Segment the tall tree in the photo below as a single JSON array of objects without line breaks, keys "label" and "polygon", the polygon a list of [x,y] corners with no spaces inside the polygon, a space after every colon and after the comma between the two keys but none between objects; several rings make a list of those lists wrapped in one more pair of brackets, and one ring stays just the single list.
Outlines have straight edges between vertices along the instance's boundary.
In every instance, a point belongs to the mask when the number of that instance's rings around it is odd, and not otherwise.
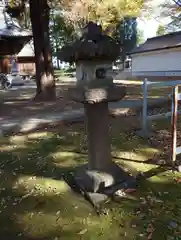
[{"label": "tall tree", "polygon": [[137,42],[137,22],[135,17],[125,17],[121,22],[117,24],[116,32],[114,36],[120,43],[121,45],[122,50],[121,53],[121,60],[124,61],[126,57],[132,49],[136,46]]},{"label": "tall tree", "polygon": [[180,7],[181,7],[181,0],[173,0],[176,5]]},{"label": "tall tree", "polygon": [[65,20],[73,25],[75,29],[77,29],[89,21],[94,21],[101,24],[105,33],[106,33],[115,37],[119,40],[122,46],[121,57],[123,62],[128,52],[130,52],[136,44],[137,41],[136,30],[137,25],[136,20],[137,16],[139,16],[146,3],[148,8],[148,0],[132,0],[134,1],[120,0],[115,1],[109,0],[103,0],[99,1],[95,0],[69,0],[69,4],[65,1],[64,7],[63,5],[64,10],[64,14]]},{"label": "tall tree", "polygon": [[170,0],[168,1],[168,0],[164,2],[165,3],[160,4],[159,9],[160,7],[160,15],[163,17],[175,17],[175,18],[180,15],[181,11],[181,5],[177,4],[181,1],[179,0]]},{"label": "tall tree", "polygon": [[50,37],[53,53],[55,56],[58,49],[59,48],[68,43],[73,41],[76,37],[76,34],[74,29],[72,25],[67,23],[66,23],[61,10],[57,11],[52,11],[50,21]]},{"label": "tall tree", "polygon": [[168,32],[173,32],[180,31],[181,29],[181,14],[176,15],[178,16],[173,16],[172,15],[171,20],[166,26],[167,33]]},{"label": "tall tree", "polygon": [[144,31],[138,28],[137,31],[137,45],[139,45],[145,42]]},{"label": "tall tree", "polygon": [[177,31],[181,29],[181,1],[179,0],[168,0],[170,1],[165,1],[164,3],[160,5],[160,16],[163,17],[169,18],[170,20],[166,26],[166,31],[169,32],[173,32]]},{"label": "tall tree", "polygon": [[30,17],[31,19],[33,36],[35,53],[36,73],[37,92],[36,97],[37,98],[43,100],[50,100],[54,99],[56,95],[55,92],[55,82],[54,78],[52,60],[52,56],[49,35],[49,27],[50,9],[48,5],[47,0],[29,0],[30,6]]},{"label": "tall tree", "polygon": [[[33,35],[35,55],[36,73],[36,78],[37,90],[35,99],[46,100],[53,100],[56,96],[54,74],[53,75],[52,55],[50,42],[49,35],[49,31],[50,9],[48,4],[48,0],[29,0],[28,5],[30,12],[30,16],[31,24]],[[25,7],[26,0],[12,0],[9,6],[9,12],[13,13],[13,17],[18,17],[22,15],[22,12],[25,12]],[[20,14],[15,14],[17,11],[17,9],[21,10]]]},{"label": "tall tree", "polygon": [[[134,1],[120,0],[115,1],[109,0],[103,0],[99,1],[95,0],[62,0],[64,1],[56,0],[51,1],[45,0],[29,0],[30,16],[33,34],[35,52],[36,66],[36,73],[37,91],[36,98],[45,100],[54,99],[55,97],[55,82],[53,76],[53,72],[51,52],[49,33],[49,26],[50,10],[49,6],[62,10],[63,16],[66,22],[71,26],[73,26],[75,32],[87,22],[91,20],[98,22],[102,25],[104,30],[108,33],[113,35],[115,33],[118,22],[119,24],[125,17],[135,17],[139,15],[141,10],[144,6],[145,2],[151,1],[149,0],[132,0]],[[136,36],[134,33],[129,41],[125,42],[125,54],[132,48],[136,41]],[[23,2],[27,0],[12,0],[12,2]]]},{"label": "tall tree", "polygon": [[125,17],[136,17],[141,14],[140,13],[143,8],[144,8],[145,4],[149,2],[151,0],[135,0],[131,1],[125,0],[119,0],[115,1],[109,0],[103,0],[99,1],[95,0],[67,0],[63,1],[62,6],[64,10],[64,16],[67,21],[72,23],[74,26],[76,28],[83,25],[87,22],[90,21],[94,21],[101,24],[103,28],[103,30],[107,30],[107,29],[111,30],[110,33],[116,30],[117,24],[118,23]]}]

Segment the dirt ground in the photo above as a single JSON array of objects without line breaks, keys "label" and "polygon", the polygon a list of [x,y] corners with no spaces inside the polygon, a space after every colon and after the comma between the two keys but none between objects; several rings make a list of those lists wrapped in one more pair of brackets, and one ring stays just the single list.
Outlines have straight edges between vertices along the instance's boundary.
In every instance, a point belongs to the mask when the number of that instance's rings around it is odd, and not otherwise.
[{"label": "dirt ground", "polygon": [[45,114],[45,118],[47,113],[48,114],[60,112],[73,109],[79,109],[81,106],[81,104],[73,102],[74,101],[65,100],[63,97],[63,91],[68,90],[66,89],[70,87],[73,85],[67,85],[63,84],[58,86],[57,87],[57,100],[53,102],[37,102],[32,99],[35,95],[35,89],[21,89],[10,91],[3,92],[2,90],[0,93],[0,120],[10,119],[15,118],[20,118],[24,116],[28,117],[29,116],[33,116],[41,114]]},{"label": "dirt ground", "polygon": [[[1,92],[0,99],[1,100],[0,107],[0,120],[10,119],[15,118],[26,116],[26,117],[41,114],[45,114],[45,119],[47,114],[56,113],[68,110],[78,109],[82,107],[82,104],[76,103],[72,101],[69,101],[64,98],[64,91],[75,85],[71,84],[59,84],[56,89],[57,89],[57,100],[54,102],[36,102],[32,100],[35,94],[35,89],[21,89],[13,91]],[[134,110],[130,110],[126,115],[112,114],[111,117],[111,128],[115,134],[118,130],[121,131],[126,131],[133,132],[141,127],[140,112]],[[150,123],[153,129],[157,131],[157,136],[149,139],[151,146],[159,146],[163,149],[166,154],[171,145],[171,134],[169,121],[168,118],[165,122],[163,120]],[[130,84],[132,85],[127,86],[127,94],[124,99],[142,99],[142,90],[140,85]],[[172,89],[166,87],[165,89],[153,90],[149,92],[149,96],[154,98],[160,96],[168,95]],[[170,106],[169,105],[162,108],[155,108],[150,110],[147,114],[157,114],[157,113],[170,111]],[[62,128],[62,124],[59,123],[53,127],[51,126],[48,127],[50,131],[56,131],[60,128]],[[181,134],[178,130],[178,140],[181,139]],[[43,124],[42,128],[46,127]],[[41,128],[38,130],[42,130]]]},{"label": "dirt ground", "polygon": [[[57,92],[57,100],[54,102],[39,102],[33,101],[35,94],[36,90],[32,88],[12,90],[8,91],[0,91],[0,120],[6,120],[14,118],[20,118],[24,116],[28,117],[29,116],[33,116],[41,114],[48,114],[60,112],[68,110],[77,109],[81,108],[83,104],[73,102],[68,100],[64,98],[64,91],[69,88],[74,86],[74,84],[71,83],[67,84],[58,84],[56,88]],[[127,93],[124,99],[142,99],[142,90],[140,85],[130,84],[127,88]],[[150,91],[150,97],[153,98],[164,95],[170,94],[170,88],[165,89]]]}]

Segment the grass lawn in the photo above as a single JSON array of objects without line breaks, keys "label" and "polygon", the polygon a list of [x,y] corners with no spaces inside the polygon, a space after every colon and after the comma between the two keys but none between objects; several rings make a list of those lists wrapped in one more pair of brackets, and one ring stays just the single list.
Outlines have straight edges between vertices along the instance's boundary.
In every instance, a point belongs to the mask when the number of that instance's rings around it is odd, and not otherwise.
[{"label": "grass lawn", "polygon": [[[117,200],[117,202],[108,202],[103,206],[106,210],[106,215],[97,216],[95,212],[89,204],[80,196],[72,192],[67,184],[64,182],[63,177],[67,171],[73,171],[75,167],[83,163],[87,160],[86,151],[86,137],[82,124],[77,124],[66,126],[61,125],[60,127],[50,131],[46,130],[26,135],[7,137],[1,138],[0,143],[0,235],[0,239],[38,239],[47,240],[52,239],[56,240],[61,239],[77,239],[94,240],[98,239],[133,240],[145,239],[162,240],[181,239],[181,205],[181,186],[179,182],[179,175],[169,171],[165,172],[158,166],[150,164],[147,160],[152,158],[159,159],[163,153],[163,145],[158,142],[153,148],[149,143],[138,137],[132,132],[124,131],[125,126],[122,124],[120,119],[113,119],[110,126],[112,133],[112,154],[117,157],[115,161],[133,174],[135,174],[140,171],[157,170],[161,172],[158,175],[151,178],[142,183],[135,193],[129,196],[125,199]],[[167,122],[162,123],[158,122],[153,124],[158,128],[167,126]],[[169,129],[164,134],[163,139],[166,135]]]},{"label": "grass lawn", "polygon": [[[121,116],[111,120],[111,127],[112,154],[116,162],[134,175],[141,171],[156,171],[160,173],[144,181],[135,193],[115,202],[110,201],[102,206],[106,209],[107,214],[98,216],[89,204],[80,196],[74,193],[65,182],[63,176],[69,171],[74,171],[75,167],[86,162],[87,158],[86,136],[82,124],[66,125],[25,135],[8,136],[0,139],[0,235],[0,239],[15,239],[31,240],[40,239],[44,240],[75,239],[95,240],[100,239],[130,240],[137,239],[169,240],[174,239],[181,239],[181,204],[181,185],[180,176],[169,171],[165,171],[157,165],[152,163],[164,159],[168,160],[169,156],[163,156],[168,150],[170,143],[170,126],[168,121],[157,121],[152,124],[157,131],[157,137],[147,142],[135,135],[129,128],[129,124],[133,125],[135,118],[123,121]],[[8,103],[13,105],[8,108],[17,110],[19,105],[12,103],[12,98],[27,97],[34,94],[34,90],[24,91],[4,92],[0,94],[6,103],[2,107],[7,110]],[[127,98],[142,98],[141,86],[131,85],[127,89]],[[150,91],[150,97],[156,97],[170,93],[171,88]],[[28,110],[39,111],[46,106],[25,106]],[[58,111],[58,107],[49,107]],[[180,140],[181,132],[177,132]],[[62,86],[58,91],[63,91]]]}]

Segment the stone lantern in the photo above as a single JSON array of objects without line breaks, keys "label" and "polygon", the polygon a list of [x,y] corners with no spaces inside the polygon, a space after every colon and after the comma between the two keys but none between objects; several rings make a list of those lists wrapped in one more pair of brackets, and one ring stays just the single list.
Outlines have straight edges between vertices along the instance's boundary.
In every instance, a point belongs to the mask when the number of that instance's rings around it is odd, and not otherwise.
[{"label": "stone lantern", "polygon": [[126,95],[126,90],[124,86],[117,86],[113,83],[112,70],[113,61],[120,55],[120,45],[113,39],[102,32],[102,27],[90,21],[87,26],[83,30],[82,37],[73,43],[62,48],[59,53],[59,58],[61,61],[72,62],[76,62],[76,75],[77,83],[75,87],[68,90],[67,95],[71,100],[84,104],[87,134],[88,148],[88,164],[82,166],[76,171],[74,176],[77,184],[83,191],[91,193],[101,193],[103,189],[123,180],[124,182],[125,173],[119,166],[112,161],[110,140],[109,135],[109,124],[108,103],[121,100]]}]

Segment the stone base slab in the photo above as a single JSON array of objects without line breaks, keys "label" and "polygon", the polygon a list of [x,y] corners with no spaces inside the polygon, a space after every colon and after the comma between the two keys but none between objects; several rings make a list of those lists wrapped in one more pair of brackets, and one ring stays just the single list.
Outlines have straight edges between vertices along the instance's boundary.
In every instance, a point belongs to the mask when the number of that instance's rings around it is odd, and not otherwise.
[{"label": "stone base slab", "polygon": [[90,170],[88,169],[88,165],[86,165],[79,167],[75,173],[74,178],[76,182],[82,191],[92,193],[101,193],[105,192],[103,191],[105,187],[110,187],[115,184],[117,183],[131,180],[133,177],[131,176],[116,164],[112,163],[107,170],[102,171]]}]

